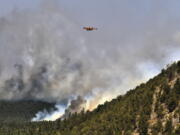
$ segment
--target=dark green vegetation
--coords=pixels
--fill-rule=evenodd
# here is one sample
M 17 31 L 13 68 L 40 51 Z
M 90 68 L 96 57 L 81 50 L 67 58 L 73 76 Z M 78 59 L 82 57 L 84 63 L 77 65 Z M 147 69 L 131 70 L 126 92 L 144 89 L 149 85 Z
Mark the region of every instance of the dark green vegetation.
M 74 114 L 70 116 L 70 118 L 62 121 L 58 120 L 54 122 L 39 122 L 33 123 L 29 122 L 25 122 L 17 124 L 13 122 L 0 125 L 0 135 L 132 135 L 136 133 L 136 135 L 158 135 L 160 132 L 160 135 L 180 135 L 180 70 L 180 62 L 173 64 L 166 69 L 162 71 L 159 75 L 154 78 L 149 80 L 146 84 L 142 84 L 134 89 L 127 92 L 124 96 L 120 96 L 110 102 L 107 102 L 103 105 L 99 105 L 94 111 L 90 112 L 82 112 L 79 114 Z
M 54 104 L 52 103 L 43 102 L 39 101 L 0 101 L 0 122 L 3 123 L 15 122 L 17 123 L 21 122 L 30 121 L 35 115 L 38 111 L 45 109 L 50 111 L 54 108 Z

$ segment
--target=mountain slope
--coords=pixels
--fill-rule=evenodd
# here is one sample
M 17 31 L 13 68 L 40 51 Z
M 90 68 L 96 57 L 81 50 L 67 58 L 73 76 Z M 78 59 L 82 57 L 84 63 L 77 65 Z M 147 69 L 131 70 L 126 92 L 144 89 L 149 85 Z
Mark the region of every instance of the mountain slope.
M 54 122 L 47 122 L 27 123 L 16 125 L 18 124 L 5 124 L 0 126 L 0 134 L 10 134 L 17 135 L 15 134 L 29 135 L 33 134 L 34 135 L 73 135 L 149 135 L 180 135 L 180 62 L 177 62 L 168 67 L 167 69 L 162 71 L 159 75 L 150 80 L 145 84 L 140 85 L 134 89 L 127 92 L 124 96 L 120 96 L 110 102 L 107 102 L 103 105 L 99 105 L 94 111 L 90 112 L 82 112 L 79 114 L 74 114 L 68 119 L 62 121 L 58 120 Z
M 0 101 L 0 123 L 14 122 L 18 122 L 29 121 L 33 118 L 38 111 L 41 111 L 45 109 L 48 110 L 55 109 L 53 103 L 49 103 L 40 101 L 27 101 L 23 100 L 21 101 Z

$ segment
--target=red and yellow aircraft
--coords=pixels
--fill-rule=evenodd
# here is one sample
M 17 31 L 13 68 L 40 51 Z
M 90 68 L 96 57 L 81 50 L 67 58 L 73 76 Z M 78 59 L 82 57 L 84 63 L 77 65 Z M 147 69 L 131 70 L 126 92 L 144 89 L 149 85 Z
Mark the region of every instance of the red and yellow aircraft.
M 99 28 L 91 27 L 83 27 L 84 30 L 89 31 L 97 30 Z

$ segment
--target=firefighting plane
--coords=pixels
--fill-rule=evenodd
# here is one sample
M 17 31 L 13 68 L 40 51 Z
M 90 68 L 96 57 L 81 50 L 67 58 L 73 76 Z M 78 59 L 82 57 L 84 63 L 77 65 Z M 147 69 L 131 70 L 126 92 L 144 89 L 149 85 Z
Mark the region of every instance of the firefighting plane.
M 98 28 L 92 27 L 83 27 L 84 30 L 89 31 L 98 30 Z

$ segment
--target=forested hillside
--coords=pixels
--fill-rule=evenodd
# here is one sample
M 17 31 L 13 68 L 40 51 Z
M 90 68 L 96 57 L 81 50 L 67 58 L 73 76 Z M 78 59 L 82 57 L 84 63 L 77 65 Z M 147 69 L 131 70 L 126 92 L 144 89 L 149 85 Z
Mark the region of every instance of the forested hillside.
M 18 123 L 21 122 L 30 121 L 35 115 L 38 111 L 41 111 L 45 109 L 51 111 L 51 109 L 55 109 L 53 103 L 49 103 L 40 101 L 27 101 L 23 100 L 21 101 L 0 101 L 0 123 L 5 123 L 14 122 Z
M 152 79 L 149 80 L 146 84 L 142 84 L 138 86 L 134 89 L 129 91 L 123 96 L 119 96 L 111 101 L 98 106 L 94 111 L 90 112 L 82 112 L 79 114 L 75 114 L 71 115 L 69 119 L 63 120 L 58 120 L 54 122 L 40 122 L 30 123 L 32 122 L 18 124 L 14 123 L 8 123 L 0 125 L 0 135 L 179 135 L 180 133 L 180 61 L 167 67 L 167 69 L 163 69 L 161 73 Z

